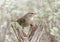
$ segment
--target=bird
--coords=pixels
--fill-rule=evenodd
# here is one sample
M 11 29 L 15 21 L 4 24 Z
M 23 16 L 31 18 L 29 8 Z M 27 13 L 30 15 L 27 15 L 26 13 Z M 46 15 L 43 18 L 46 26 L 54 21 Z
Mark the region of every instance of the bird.
M 27 14 L 22 17 L 18 19 L 17 18 L 17 22 L 21 27 L 22 25 L 22 31 L 25 36 L 27 35 L 23 32 L 23 31 L 25 27 L 29 26 L 32 22 L 31 18 L 35 17 L 33 16 L 37 14 L 34 12 L 27 12 L 29 13 L 25 13 Z
M 37 14 L 33 12 L 28 12 L 27 14 L 22 17 L 18 19 L 17 18 L 17 23 L 23 27 L 23 28 L 29 26 L 31 22 L 31 18 L 35 16 L 33 15 Z

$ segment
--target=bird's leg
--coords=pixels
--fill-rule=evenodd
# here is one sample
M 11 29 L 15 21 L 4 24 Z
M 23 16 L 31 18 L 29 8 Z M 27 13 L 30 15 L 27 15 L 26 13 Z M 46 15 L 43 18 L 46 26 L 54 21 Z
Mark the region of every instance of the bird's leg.
M 28 37 L 32 36 L 37 28 L 37 25 L 30 24 L 30 29 L 28 35 Z

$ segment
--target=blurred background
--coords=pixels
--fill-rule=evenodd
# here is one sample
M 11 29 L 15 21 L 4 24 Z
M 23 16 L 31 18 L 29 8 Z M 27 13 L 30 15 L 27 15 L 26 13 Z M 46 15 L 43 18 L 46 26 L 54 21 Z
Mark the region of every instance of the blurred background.
M 47 16 L 46 19 L 47 17 L 46 22 L 47 20 L 47 25 L 49 28 L 49 30 L 45 29 L 48 31 L 50 30 L 50 34 L 54 36 L 57 41 L 58 42 L 60 42 L 60 0 L 0 0 L 0 42 L 18 42 L 18 41 L 15 34 L 14 33 L 14 32 L 10 24 L 12 23 L 11 20 L 15 20 L 24 16 L 29 10 L 34 10 L 32 11 L 36 12 L 37 15 L 35 16 L 33 20 L 34 20 L 35 24 L 37 20 L 38 22 L 40 18 L 43 19 L 41 17 Z M 29 29 L 28 26 L 26 30 L 25 28 L 25 32 L 27 33 Z M 15 23 L 18 28 L 20 26 L 16 23 Z M 21 29 L 20 27 L 19 29 Z M 44 21 L 45 21 L 45 20 L 44 19 Z

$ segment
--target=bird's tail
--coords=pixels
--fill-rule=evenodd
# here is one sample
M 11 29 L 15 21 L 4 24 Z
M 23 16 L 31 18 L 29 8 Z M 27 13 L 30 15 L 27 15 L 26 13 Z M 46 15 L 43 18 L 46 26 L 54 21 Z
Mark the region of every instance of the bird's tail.
M 11 22 L 17 22 L 17 19 L 12 19 Z

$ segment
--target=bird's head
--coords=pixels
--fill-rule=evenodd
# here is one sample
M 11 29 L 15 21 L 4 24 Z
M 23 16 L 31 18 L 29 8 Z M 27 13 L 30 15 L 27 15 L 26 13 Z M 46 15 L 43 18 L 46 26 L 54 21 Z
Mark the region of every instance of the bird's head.
M 27 15 L 29 17 L 33 17 L 37 14 L 33 12 L 32 12 L 28 12 Z

